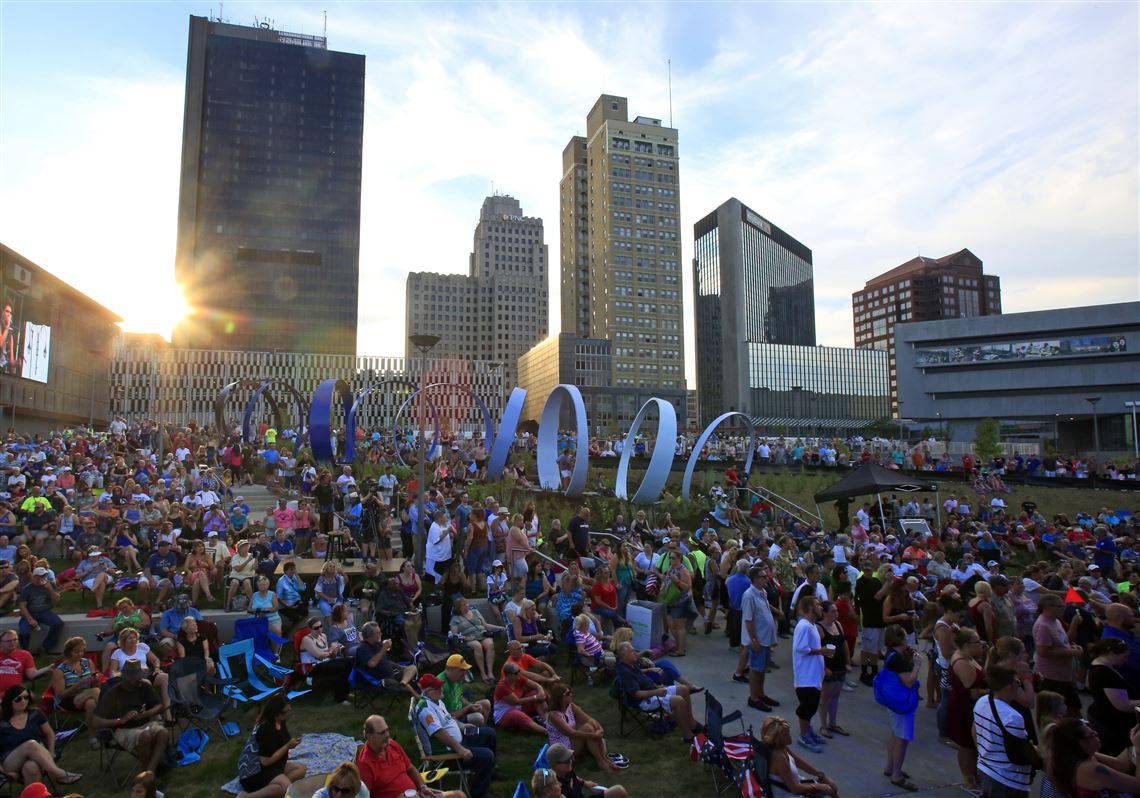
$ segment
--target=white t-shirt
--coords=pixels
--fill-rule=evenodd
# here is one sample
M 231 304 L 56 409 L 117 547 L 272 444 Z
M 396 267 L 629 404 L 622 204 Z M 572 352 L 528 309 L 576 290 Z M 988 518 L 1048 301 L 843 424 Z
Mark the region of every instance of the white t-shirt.
M 1024 739 L 1028 738 L 1024 720 L 1020 713 L 1004 701 L 995 698 L 991 706 L 989 695 L 977 699 L 973 709 L 973 717 L 975 722 L 978 754 L 977 763 L 978 770 L 1000 783 L 1013 789 L 1029 792 L 1032 782 L 1031 767 L 1011 764 L 1005 749 L 1002 731 L 994 719 L 993 708 L 996 707 L 1000 721 L 1006 732 L 1012 736 Z
M 1043 586 L 1034 580 L 1024 576 L 1022 580 L 1025 595 L 1032 601 L 1035 607 L 1038 606 L 1040 598 L 1043 594 L 1041 590 Z
M 141 665 L 144 671 L 149 667 L 147 661 L 150 650 L 146 643 L 139 642 L 134 654 L 128 655 L 121 649 L 116 649 L 111 655 L 113 666 L 112 672 L 119 673 L 127 661 L 138 661 Z
M 810 589 L 806 580 L 795 589 L 792 597 L 791 606 L 794 612 L 799 600 L 805 589 Z M 823 583 L 817 581 L 815 585 L 814 594 L 821 601 L 828 601 L 828 596 L 827 590 Z
M 426 698 L 422 698 L 422 706 L 418 711 L 418 720 L 430 737 L 443 730 L 452 740 L 462 741 L 462 732 L 457 722 L 445 707 Z
M 448 534 L 449 527 L 433 522 L 429 531 L 426 554 L 427 560 L 436 563 L 450 559 L 452 555 L 452 537 Z
M 824 656 L 820 654 L 810 654 L 806 652 L 821 648 L 821 640 L 815 623 L 801 617 L 794 630 L 792 650 L 794 683 L 795 688 L 807 687 L 821 689 L 824 672 Z

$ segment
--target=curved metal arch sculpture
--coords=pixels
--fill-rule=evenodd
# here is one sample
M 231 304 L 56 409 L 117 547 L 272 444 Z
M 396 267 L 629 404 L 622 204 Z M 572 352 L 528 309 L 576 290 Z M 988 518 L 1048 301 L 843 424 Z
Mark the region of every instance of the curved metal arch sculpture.
M 297 433 L 294 439 L 294 455 L 298 454 L 304 442 L 308 429 L 305 425 L 308 414 L 307 403 L 303 395 L 289 381 L 278 378 L 264 380 L 254 392 L 246 406 L 242 424 L 242 436 L 243 442 L 249 443 L 254 439 L 251 430 L 251 420 L 258 399 L 264 394 L 274 409 L 275 415 L 275 422 L 280 430 L 285 428 L 284 419 L 272 395 L 268 392 L 269 388 L 278 385 L 284 387 L 291 395 L 295 401 L 298 418 L 298 426 Z
M 746 456 L 744 469 L 747 476 L 750 472 L 756 447 L 757 435 L 755 426 L 750 418 L 743 413 L 730 411 L 721 415 L 705 428 L 694 445 L 683 476 L 681 496 L 687 501 L 690 495 L 691 480 L 701 452 L 707 441 L 718 426 L 730 417 L 739 416 L 745 420 L 749 435 L 748 452 Z
M 335 453 L 332 441 L 331 414 L 334 400 L 339 397 L 345 417 L 345 460 L 352 462 L 354 454 L 355 431 L 351 418 L 351 409 L 353 405 L 353 395 L 350 387 L 345 381 L 337 379 L 322 380 L 314 391 L 310 404 L 309 423 L 310 448 L 316 461 L 331 463 L 335 462 Z
M 398 425 L 399 419 L 405 409 L 416 397 L 420 392 L 435 387 L 442 387 L 459 388 L 467 392 L 482 412 L 486 430 L 493 431 L 492 423 L 489 410 L 483 400 L 469 388 L 465 386 L 457 386 L 450 383 L 432 383 L 414 391 L 401 404 L 393 421 L 393 438 L 398 437 Z M 438 412 L 433 402 L 425 394 L 425 399 L 432 414 L 433 422 L 433 439 L 427 454 L 429 460 L 434 458 L 436 449 L 439 445 L 441 438 Z M 397 447 L 397 457 L 402 465 L 406 465 Z
M 353 456 L 345 455 L 350 460 L 355 454 L 355 440 L 356 420 L 364 400 L 372 392 L 385 385 L 398 385 L 408 388 L 410 392 L 414 393 L 416 389 L 415 383 L 402 378 L 389 378 L 371 384 L 362 389 L 357 393 L 352 401 L 351 406 L 346 412 L 346 431 L 351 430 L 353 439 L 352 446 L 346 446 L 346 453 L 351 452 Z M 399 458 L 398 448 L 396 454 Z
M 239 389 L 256 389 L 265 382 L 258 379 L 246 378 L 228 383 L 219 391 L 214 403 L 215 425 L 228 437 L 236 425 L 230 422 L 226 417 L 225 408 L 234 392 Z M 276 400 L 270 393 L 266 398 L 269 403 L 274 416 L 274 421 L 278 428 L 284 428 L 284 419 Z
M 493 480 L 501 476 L 515 438 L 527 394 L 526 388 L 514 387 L 504 409 L 497 436 L 487 438 L 488 443 L 493 441 L 489 455 L 487 470 L 487 480 Z
M 588 441 L 588 425 L 585 407 L 579 389 L 571 384 L 558 384 L 551 392 L 544 405 L 539 424 L 536 458 L 540 484 L 543 489 L 557 490 L 562 487 L 557 463 L 558 447 L 558 424 L 562 401 L 569 398 L 575 413 L 575 431 L 579 449 L 569 483 L 564 493 L 567 497 L 579 497 L 585 490 L 588 467 L 588 457 L 580 457 L 582 441 Z
M 635 438 L 639 428 L 654 405 L 658 408 L 659 416 L 657 439 L 645 474 L 636 492 L 630 501 L 635 504 L 651 504 L 659 498 L 665 486 L 672 466 L 677 438 L 677 426 L 676 411 L 672 404 L 658 398 L 650 398 L 643 405 L 635 417 L 625 439 L 616 474 L 615 496 L 620 499 L 628 499 L 627 483 L 630 461 L 635 443 Z M 668 446 L 660 445 L 663 440 L 668 442 Z

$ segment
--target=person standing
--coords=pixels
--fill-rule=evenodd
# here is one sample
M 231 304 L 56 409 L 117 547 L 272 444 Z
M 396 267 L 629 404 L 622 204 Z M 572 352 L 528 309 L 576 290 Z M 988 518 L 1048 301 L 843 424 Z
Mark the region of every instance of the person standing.
M 1028 798 L 1033 776 L 1032 768 L 1028 765 L 1013 765 L 1005 742 L 1006 735 L 1028 741 L 1029 736 L 1022 713 L 1013 705 L 1018 691 L 1017 674 L 1012 668 L 997 664 L 987 667 L 985 676 L 990 692 L 978 698 L 974 705 L 973 716 L 978 757 L 977 768 L 983 798 Z
M 749 693 L 748 706 L 763 712 L 769 712 L 780 703 L 766 696 L 764 691 L 766 671 L 772 647 L 777 639 L 774 619 L 769 605 L 766 587 L 768 576 L 763 568 L 756 566 L 748 571 L 750 586 L 740 599 L 742 624 L 740 636 L 742 652 L 747 652 Z
M 750 589 L 749 566 L 745 559 L 736 560 L 733 573 L 725 580 L 728 599 L 727 626 L 726 632 L 729 640 L 729 647 L 739 651 L 737 665 L 731 680 L 740 683 L 748 683 L 748 648 L 741 645 L 743 626 L 742 604 L 745 593 Z
M 816 753 L 821 752 L 825 740 L 813 731 L 811 722 L 818 710 L 821 701 L 825 651 L 822 645 L 816 624 L 819 619 L 819 603 L 815 595 L 809 594 L 802 597 L 796 608 L 799 619 L 793 632 L 792 655 L 794 683 L 798 704 L 796 711 L 800 731 L 799 744 Z
M 875 575 L 873 558 L 864 554 L 862 564 L 862 574 L 858 579 L 855 586 L 855 609 L 861 614 L 862 630 L 860 641 L 860 661 L 861 671 L 860 682 L 871 687 L 875 675 L 878 671 L 878 662 L 882 649 L 882 641 L 884 624 L 883 615 L 883 602 L 890 583 L 884 584 Z
M 907 643 L 907 633 L 899 624 L 893 624 L 884 630 L 883 638 L 887 653 L 883 669 L 893 672 L 904 687 L 913 692 L 917 691 L 918 678 L 923 666 L 921 653 L 913 650 Z M 911 792 L 919 789 L 902 770 L 909 742 L 913 740 L 915 716 L 915 707 L 905 713 L 891 712 L 891 732 L 887 749 L 887 762 L 884 772 L 895 786 Z
M 1033 626 L 1033 634 L 1036 656 L 1036 670 L 1041 676 L 1041 689 L 1059 693 L 1064 697 L 1070 716 L 1079 717 L 1081 712 L 1081 701 L 1075 685 L 1076 662 L 1083 658 L 1084 652 L 1081 646 L 1071 642 L 1061 621 L 1065 607 L 1060 595 L 1046 594 L 1039 601 L 1039 615 Z

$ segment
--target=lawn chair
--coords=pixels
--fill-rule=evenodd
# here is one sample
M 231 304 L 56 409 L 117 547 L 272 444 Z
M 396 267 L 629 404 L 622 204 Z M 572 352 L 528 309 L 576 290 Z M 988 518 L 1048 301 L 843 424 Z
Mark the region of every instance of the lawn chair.
M 603 663 L 601 664 L 584 657 L 577 651 L 577 644 L 574 639 L 574 631 L 572 627 L 564 638 L 568 656 L 568 662 L 570 669 L 570 686 L 573 687 L 579 675 L 584 677 L 586 685 L 592 688 L 595 684 L 595 676 L 612 678 L 616 675 L 614 667 Z
M 114 739 L 112 728 L 103 728 L 96 731 L 96 739 L 99 745 L 99 764 L 100 772 L 108 776 L 111 780 L 116 789 L 122 790 L 143 767 L 142 763 L 136 753 L 128 751 L 119 745 Z M 121 772 L 116 771 L 115 763 L 119 760 L 121 755 L 133 762 Z
M 740 764 L 753 756 L 752 736 L 744 727 L 741 710 L 737 710 L 725 716 L 721 703 L 709 692 L 705 693 L 706 708 L 705 733 L 709 744 L 700 751 L 700 757 L 712 775 L 714 787 L 718 793 L 723 793 L 734 786 Z M 741 725 L 741 734 L 728 738 L 724 734 L 724 724 L 739 721 Z M 725 776 L 726 782 L 722 787 L 719 776 Z
M 80 730 L 86 726 L 85 716 L 82 711 L 65 709 L 58 704 L 50 679 L 48 684 L 42 693 L 39 708 L 44 715 L 51 719 L 52 728 L 59 732 L 73 728 Z M 84 655 L 89 660 L 92 672 L 101 684 L 105 681 L 105 677 L 98 667 L 99 654 L 95 652 L 88 652 Z M 62 660 L 53 663 L 58 666 Z
M 265 669 L 272 680 L 282 680 L 293 672 L 256 655 L 252 638 L 221 646 L 218 652 L 217 668 L 224 695 L 239 703 L 258 702 L 281 689 L 282 685 L 267 685 L 260 678 L 256 669 L 259 664 Z M 288 691 L 288 698 L 294 699 L 311 691 L 307 689 Z
M 531 794 L 525 782 L 519 781 L 516 786 L 515 792 L 513 794 L 512 798 L 532 798 Z
M 426 729 L 419 720 L 417 709 L 418 698 L 414 696 L 410 699 L 408 717 L 420 756 L 421 763 L 420 768 L 421 774 L 437 770 L 439 765 L 451 764 L 447 771 L 437 779 L 442 781 L 442 776 L 455 774 L 459 782 L 459 789 L 466 794 L 470 794 L 467 777 L 468 773 L 463 767 L 463 758 L 457 753 L 449 751 L 445 754 L 432 754 L 432 740 Z M 454 770 L 449 769 L 454 766 Z
M 616 679 L 610 686 L 610 695 L 616 699 L 619 707 L 619 736 L 625 737 L 637 730 L 642 730 L 648 735 L 656 737 L 663 736 L 669 729 L 668 724 L 672 723 L 664 709 L 658 706 L 651 710 L 643 710 L 635 699 L 631 699 L 627 693 L 621 689 Z
M 532 770 L 546 769 L 550 768 L 550 764 L 547 755 L 550 746 L 549 742 L 540 749 L 533 766 Z
M 275 635 L 269 631 L 268 620 L 265 616 L 255 616 L 243 619 L 235 621 L 233 643 L 248 639 L 253 639 L 255 654 L 265 660 L 276 663 L 280 657 L 274 651 L 271 644 L 282 645 L 288 643 L 288 639 Z
M 174 661 L 169 674 L 169 690 L 176 719 L 184 723 L 183 728 L 194 727 L 208 733 L 212 724 L 216 724 L 218 730 L 224 736 L 222 715 L 231 701 L 207 693 L 203 688 L 207 681 L 206 661 L 196 657 L 188 657 Z
M 376 710 L 376 702 L 384 698 L 388 699 L 387 706 L 383 709 L 383 714 L 389 714 L 397 698 L 407 695 L 407 691 L 391 689 L 381 680 L 377 680 L 359 668 L 354 666 L 348 677 L 349 684 L 352 689 L 352 698 L 353 704 L 358 710 L 366 707 Z
M 752 772 L 759 784 L 765 796 L 777 796 L 782 794 L 795 795 L 788 787 L 771 772 L 770 764 L 772 753 L 768 746 L 758 739 L 753 738 Z M 814 779 L 805 777 L 800 779 L 802 784 L 809 784 L 816 783 Z

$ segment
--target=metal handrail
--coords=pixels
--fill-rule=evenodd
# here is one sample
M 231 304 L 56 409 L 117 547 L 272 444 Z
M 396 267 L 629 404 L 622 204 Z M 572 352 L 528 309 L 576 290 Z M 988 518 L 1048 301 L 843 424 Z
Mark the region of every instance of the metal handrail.
M 537 549 L 532 548 L 530 552 L 551 563 L 561 570 L 568 570 L 567 566 L 552 557 Z
M 805 518 L 799 517 L 785 507 L 780 508 L 802 521 L 806 523 L 808 518 L 812 519 L 819 523 L 822 527 L 823 522 L 822 518 L 819 514 L 809 511 L 790 500 L 762 486 L 755 487 L 747 486 L 745 490 L 760 499 L 784 504 L 794 508 L 807 517 Z

